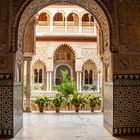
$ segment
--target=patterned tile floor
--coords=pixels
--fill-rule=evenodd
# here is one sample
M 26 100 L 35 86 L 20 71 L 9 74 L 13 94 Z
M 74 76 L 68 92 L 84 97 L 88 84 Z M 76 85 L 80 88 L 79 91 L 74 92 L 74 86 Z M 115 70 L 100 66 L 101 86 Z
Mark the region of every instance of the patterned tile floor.
M 10 140 L 140 140 L 140 136 L 118 137 L 112 137 L 103 126 L 103 114 L 98 112 L 93 113 L 87 112 L 82 112 L 75 114 L 77 113 L 72 112 L 66 113 L 62 112 L 58 114 L 57 114 L 53 112 L 48 112 L 42 113 L 35 112 L 31 113 L 24 113 L 24 126 L 16 136 L 12 139 Z

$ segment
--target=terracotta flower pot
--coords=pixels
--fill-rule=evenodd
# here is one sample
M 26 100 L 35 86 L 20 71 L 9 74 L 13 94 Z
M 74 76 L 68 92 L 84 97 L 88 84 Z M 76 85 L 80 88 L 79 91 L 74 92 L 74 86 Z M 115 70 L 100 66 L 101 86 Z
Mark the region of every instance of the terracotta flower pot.
M 75 106 L 75 112 L 79 112 L 79 106 Z
M 89 107 L 91 108 L 91 112 L 94 112 L 94 107 L 93 106 Z
M 55 107 L 56 113 L 59 113 L 60 111 L 60 107 Z
M 44 112 L 44 107 L 43 106 L 39 106 L 39 110 L 41 113 Z

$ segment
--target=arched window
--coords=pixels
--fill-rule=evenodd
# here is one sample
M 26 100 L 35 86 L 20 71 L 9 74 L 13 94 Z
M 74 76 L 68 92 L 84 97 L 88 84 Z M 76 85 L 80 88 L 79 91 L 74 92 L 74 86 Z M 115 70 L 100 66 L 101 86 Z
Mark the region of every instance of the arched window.
M 94 22 L 94 18 L 95 17 L 91 16 L 91 22 Z
M 89 71 L 85 70 L 85 84 L 88 84 L 88 72 Z
M 39 69 L 39 83 L 42 83 L 42 69 Z
M 38 81 L 38 73 L 37 69 L 34 69 L 34 83 L 37 83 Z
M 93 71 L 91 70 L 85 70 L 85 84 L 93 84 Z
M 94 71 L 90 70 L 89 75 L 89 84 L 92 84 L 93 82 L 93 72 Z
M 83 15 L 82 20 L 84 22 L 89 22 L 89 14 L 87 13 Z
M 38 18 L 38 21 L 47 21 L 47 16 L 45 12 L 44 12 L 40 14 Z
M 70 13 L 67 18 L 67 25 L 70 26 L 79 26 L 79 18 L 77 14 L 75 13 Z
M 67 21 L 74 21 L 74 15 L 72 13 L 68 15 Z
M 53 25 L 56 26 L 64 26 L 65 24 L 65 16 L 61 13 L 56 13 L 53 18 Z

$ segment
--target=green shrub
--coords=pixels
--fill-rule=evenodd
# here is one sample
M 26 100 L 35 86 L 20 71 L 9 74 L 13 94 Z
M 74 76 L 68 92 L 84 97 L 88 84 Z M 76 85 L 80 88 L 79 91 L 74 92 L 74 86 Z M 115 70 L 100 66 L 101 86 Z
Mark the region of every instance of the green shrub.
M 60 85 L 55 85 L 53 88 L 64 95 L 66 97 L 71 94 L 73 94 L 76 90 L 76 85 L 74 81 L 73 81 L 69 78 L 68 77 L 68 71 L 67 70 L 63 70 L 61 71 L 62 77 L 62 81 Z
M 89 86 L 88 85 L 84 85 L 83 88 L 83 89 L 87 91 L 89 88 Z
M 93 85 L 91 89 L 94 91 L 97 89 L 96 85 Z

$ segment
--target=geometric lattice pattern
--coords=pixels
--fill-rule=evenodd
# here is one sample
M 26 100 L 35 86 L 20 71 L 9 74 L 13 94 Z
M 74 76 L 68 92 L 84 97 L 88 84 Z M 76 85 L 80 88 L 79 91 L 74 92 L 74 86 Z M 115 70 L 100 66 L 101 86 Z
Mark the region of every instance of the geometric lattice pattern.
M 114 115 L 113 122 L 113 131 L 114 135 L 117 135 L 140 134 L 140 75 L 134 75 L 130 74 L 132 75 L 114 75 L 114 93 L 113 97 L 114 102 L 113 117 Z
M 14 86 L 14 102 L 13 106 L 14 112 L 14 136 L 23 125 L 23 94 L 22 87 L 22 83 L 15 83 Z
M 0 137 L 8 136 L 11 137 L 13 136 L 13 75 L 11 74 L 0 74 Z

